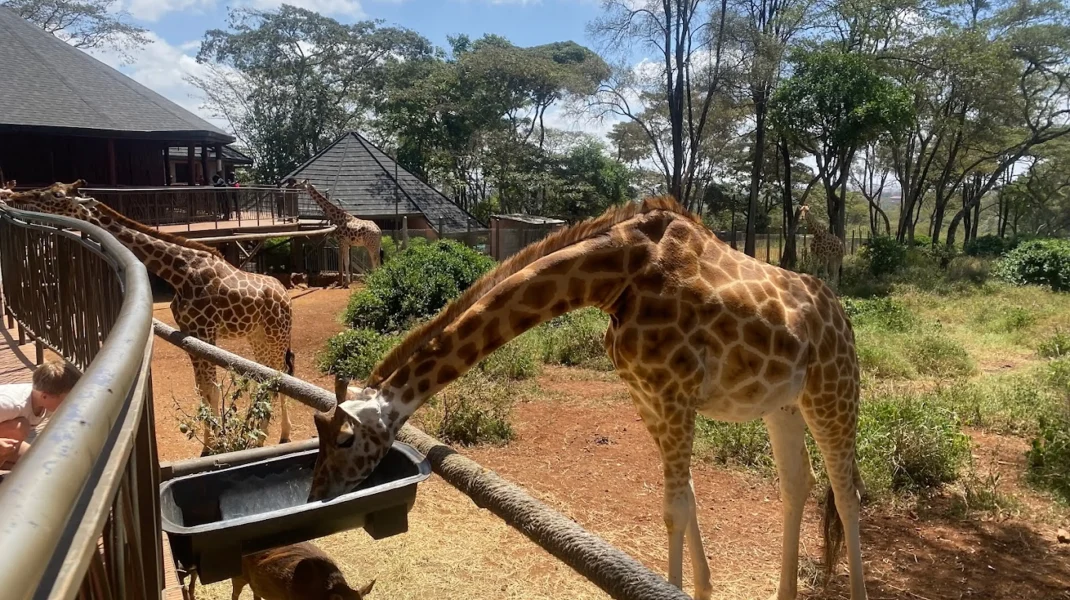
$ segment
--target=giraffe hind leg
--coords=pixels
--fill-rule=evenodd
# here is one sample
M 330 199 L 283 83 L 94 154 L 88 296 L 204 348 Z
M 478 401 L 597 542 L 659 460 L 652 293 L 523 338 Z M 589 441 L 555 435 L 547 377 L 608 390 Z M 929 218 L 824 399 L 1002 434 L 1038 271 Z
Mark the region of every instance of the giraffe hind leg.
M 195 378 L 195 387 L 202 405 L 207 403 L 213 418 L 219 418 L 220 392 L 216 378 L 216 366 L 209 361 L 191 356 Z M 215 442 L 214 434 L 206 421 L 203 431 L 201 456 L 205 456 L 211 453 L 211 449 Z
M 805 442 L 805 423 L 799 409 L 793 404 L 772 412 L 763 418 L 769 433 L 780 484 L 783 520 L 781 573 L 777 592 L 772 598 L 776 600 L 793 600 L 797 597 L 798 579 L 798 563 L 801 526 L 805 504 L 815 480 Z
M 255 359 L 264 366 L 293 375 L 293 354 L 288 344 L 265 335 L 261 334 L 250 338 Z M 276 398 L 279 402 L 280 424 L 280 438 L 279 443 L 286 443 L 290 441 L 292 423 L 289 418 L 285 395 L 272 392 L 269 396 L 272 407 L 274 407 Z M 269 421 L 265 419 L 260 426 L 261 431 L 265 432 Z

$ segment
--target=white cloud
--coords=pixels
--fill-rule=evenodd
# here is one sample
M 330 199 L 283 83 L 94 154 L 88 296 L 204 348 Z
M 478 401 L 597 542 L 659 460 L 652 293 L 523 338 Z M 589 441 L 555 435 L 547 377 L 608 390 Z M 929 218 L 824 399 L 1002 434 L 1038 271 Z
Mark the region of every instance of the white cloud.
M 134 54 L 132 63 L 123 64 L 123 59 L 118 53 L 107 51 L 97 51 L 91 52 L 96 58 L 117 69 L 134 80 L 223 129 L 227 129 L 227 122 L 214 118 L 207 112 L 201 109 L 200 93 L 196 88 L 185 81 L 185 75 L 204 76 L 206 72 L 205 66 L 198 64 L 193 55 L 199 46 L 199 42 L 189 42 L 174 46 L 151 32 L 149 36 L 152 42 Z
M 155 22 L 165 15 L 174 12 L 180 12 L 198 14 L 204 14 L 205 10 L 213 7 L 216 0 L 127 0 L 124 4 L 124 9 L 135 18 L 150 22 Z
M 125 0 L 123 8 L 135 18 L 150 22 L 156 22 L 165 15 L 175 12 L 182 12 L 186 14 L 205 14 L 209 10 L 216 8 L 219 0 Z M 240 0 L 235 4 L 265 10 L 276 9 L 284 3 L 330 16 L 339 17 L 362 18 L 366 16 L 360 0 Z
M 361 4 L 360 0 L 249 0 L 242 3 L 260 9 L 274 9 L 285 3 L 294 6 L 330 16 L 341 17 L 361 18 L 366 16 Z

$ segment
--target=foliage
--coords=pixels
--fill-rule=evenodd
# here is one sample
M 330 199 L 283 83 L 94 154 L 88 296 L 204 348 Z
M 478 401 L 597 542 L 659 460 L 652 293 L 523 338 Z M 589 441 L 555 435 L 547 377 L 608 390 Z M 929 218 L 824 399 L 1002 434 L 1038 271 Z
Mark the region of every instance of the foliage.
M 379 361 L 401 340 L 396 336 L 384 335 L 370 329 L 348 329 L 329 338 L 324 348 L 317 357 L 317 364 L 322 373 L 340 376 L 352 380 L 364 380 L 369 376 Z
M 284 4 L 277 10 L 232 9 L 229 14 L 228 30 L 214 29 L 207 31 L 197 56 L 198 63 L 207 65 L 207 76 L 188 78 L 204 95 L 205 106 L 217 116 L 226 119 L 237 137 L 254 159 L 259 181 L 272 184 L 345 132 L 356 127 L 363 115 L 357 107 L 367 106 L 382 85 L 386 70 L 399 62 L 418 60 L 431 54 L 430 42 L 408 29 L 385 27 L 368 20 L 347 25 L 309 10 Z
M 383 334 L 404 332 L 415 322 L 433 316 L 493 266 L 492 259 L 459 243 L 449 240 L 442 240 L 429 243 L 413 244 L 368 276 L 365 287 L 351 295 L 344 319 L 353 328 L 367 328 Z
M 1040 341 L 1037 348 L 1038 355 L 1044 358 L 1061 358 L 1070 356 L 1070 334 L 1060 330 L 1057 330 Z
M 762 420 L 754 420 L 742 423 L 727 422 L 710 419 L 699 416 L 695 423 L 696 455 L 707 460 L 726 465 L 734 465 L 757 470 L 769 474 L 775 473 L 775 464 L 767 430 Z
M 854 299 L 849 297 L 840 299 L 855 329 L 875 329 L 880 331 L 897 332 L 906 332 L 911 330 L 917 325 L 917 319 L 908 307 L 900 300 L 889 297 L 876 298 L 867 300 L 863 299 Z
M 608 317 L 596 308 L 586 308 L 564 314 L 540 326 L 536 331 L 542 343 L 542 361 L 548 364 L 557 364 L 569 366 L 584 366 L 601 368 L 607 370 L 611 369 L 604 346 L 605 333 L 608 326 Z
M 1002 278 L 1015 285 L 1037 285 L 1049 287 L 1054 291 L 1061 292 L 1070 291 L 1070 240 L 1040 239 L 1024 242 L 1008 252 L 998 265 L 997 272 Z
M 192 415 L 186 413 L 175 398 L 175 405 L 179 418 L 179 430 L 189 439 L 204 442 L 199 436 L 206 428 L 211 441 L 207 446 L 208 453 L 213 455 L 259 447 L 267 435 L 263 429 L 272 417 L 271 393 L 277 389 L 278 381 L 256 382 L 229 372 L 227 383 L 220 386 L 221 412 L 216 414 L 206 403 L 199 403 L 196 413 Z M 238 404 L 243 396 L 248 396 L 248 403 L 244 408 Z
M 1038 420 L 1038 434 L 1031 442 L 1031 447 L 1027 453 L 1028 471 L 1031 481 L 1039 486 L 1053 491 L 1066 501 L 1070 501 L 1070 405 L 1061 414 L 1054 416 L 1041 416 Z
M 893 274 L 906 266 L 907 258 L 907 248 L 890 237 L 877 236 L 867 240 L 863 245 L 860 253 L 862 258 L 867 264 L 871 274 L 878 277 Z
M 1017 246 L 1018 241 L 1017 238 L 1005 238 L 995 235 L 984 235 L 968 241 L 964 245 L 964 253 L 969 256 L 984 257 L 998 257 Z
M 955 481 L 960 474 L 960 470 L 970 457 L 969 438 L 961 432 L 959 420 L 953 412 L 926 398 L 883 396 L 862 403 L 859 421 L 858 455 L 863 477 L 869 493 L 887 491 L 922 491 Z
M 909 345 L 905 349 L 905 353 L 920 374 L 942 377 L 965 377 L 975 372 L 976 367 L 968 352 L 957 342 L 945 336 L 937 334 L 929 334 L 917 339 L 911 340 Z
M 11 9 L 21 17 L 65 41 L 75 47 L 85 49 L 109 49 L 118 51 L 125 59 L 132 59 L 131 54 L 151 42 L 147 30 L 129 22 L 121 4 L 114 0 L 5 0 L 0 6 Z
M 513 402 L 519 393 L 515 384 L 493 378 L 477 370 L 473 370 L 437 395 L 429 409 L 420 416 L 421 421 L 434 436 L 446 442 L 468 446 L 483 444 L 504 445 L 516 437 L 510 421 Z

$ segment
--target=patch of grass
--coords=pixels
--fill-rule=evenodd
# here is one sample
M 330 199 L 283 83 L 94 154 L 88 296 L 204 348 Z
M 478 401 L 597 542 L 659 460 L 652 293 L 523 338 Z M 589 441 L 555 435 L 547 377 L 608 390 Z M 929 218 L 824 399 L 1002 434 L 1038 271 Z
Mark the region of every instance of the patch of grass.
M 1058 358 L 1070 356 L 1070 335 L 1060 330 L 1056 330 L 1053 334 L 1049 335 L 1038 343 L 1037 350 L 1038 355 L 1044 358 Z
M 861 370 L 867 375 L 880 379 L 912 379 L 917 376 L 917 372 L 913 365 L 904 355 L 901 347 L 897 342 L 898 336 L 881 335 L 864 331 L 856 334 L 856 350 Z
M 903 350 L 919 374 L 941 377 L 963 377 L 973 374 L 976 370 L 976 366 L 969 354 L 960 344 L 946 336 L 937 334 L 928 334 L 916 339 L 910 340 Z
M 883 298 L 861 299 L 844 298 L 842 301 L 845 311 L 856 329 L 869 329 L 878 331 L 897 332 L 904 332 L 911 331 L 917 324 L 916 317 L 906 304 L 895 298 L 881 297 Z
M 517 380 L 526 380 L 537 376 L 542 371 L 540 339 L 530 331 L 514 339 L 488 356 L 480 363 L 479 368 L 489 377 L 494 379 Z
M 594 369 L 611 370 L 612 366 L 606 354 L 604 340 L 609 321 L 608 316 L 594 308 L 585 308 L 565 314 L 539 326 L 535 332 L 541 343 L 542 351 L 542 359 L 544 363 L 568 366 L 580 366 Z
M 467 374 L 435 396 L 419 415 L 420 423 L 432 434 L 445 442 L 467 446 L 484 444 L 495 445 L 505 445 L 516 437 L 510 419 L 513 405 L 517 398 L 523 395 L 523 389 L 516 383 L 491 377 L 477 368 Z
M 858 458 L 867 493 L 879 495 L 887 493 L 916 492 L 937 488 L 958 479 L 962 468 L 970 456 L 969 439 L 961 430 L 956 414 L 927 397 L 904 396 L 884 396 L 864 401 L 861 406 L 858 436 Z
M 767 430 L 763 421 L 759 419 L 742 423 L 723 422 L 699 416 L 695 425 L 695 455 L 703 459 L 722 464 L 754 469 L 767 474 L 775 474 L 775 465 Z
M 1070 403 L 1068 403 L 1060 413 L 1050 416 L 1041 415 L 1038 419 L 1038 434 L 1033 438 L 1030 449 L 1027 453 L 1028 469 L 1028 477 L 1031 483 L 1054 493 L 1066 502 L 1070 502 Z
M 990 473 L 982 476 L 971 469 L 966 475 L 962 477 L 952 499 L 952 512 L 962 518 L 967 518 L 973 513 L 993 513 L 997 515 L 1019 512 L 1020 504 L 1014 496 L 1002 493 L 1000 489 L 1001 473 Z

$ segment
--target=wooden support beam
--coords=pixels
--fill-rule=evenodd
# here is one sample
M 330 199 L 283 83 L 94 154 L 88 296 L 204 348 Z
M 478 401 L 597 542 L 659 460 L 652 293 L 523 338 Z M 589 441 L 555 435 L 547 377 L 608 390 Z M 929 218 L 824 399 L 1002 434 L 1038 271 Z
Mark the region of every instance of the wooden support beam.
M 192 145 L 187 145 L 187 154 L 188 174 L 187 183 L 192 186 L 196 184 L 195 169 L 195 147 Z
M 209 176 L 208 161 L 208 145 L 204 143 L 201 147 L 201 155 L 202 177 L 206 185 L 211 185 L 211 180 Z
M 108 174 L 109 185 L 114 186 L 118 185 L 117 163 L 115 145 L 115 140 L 111 138 L 107 138 L 107 152 Z

